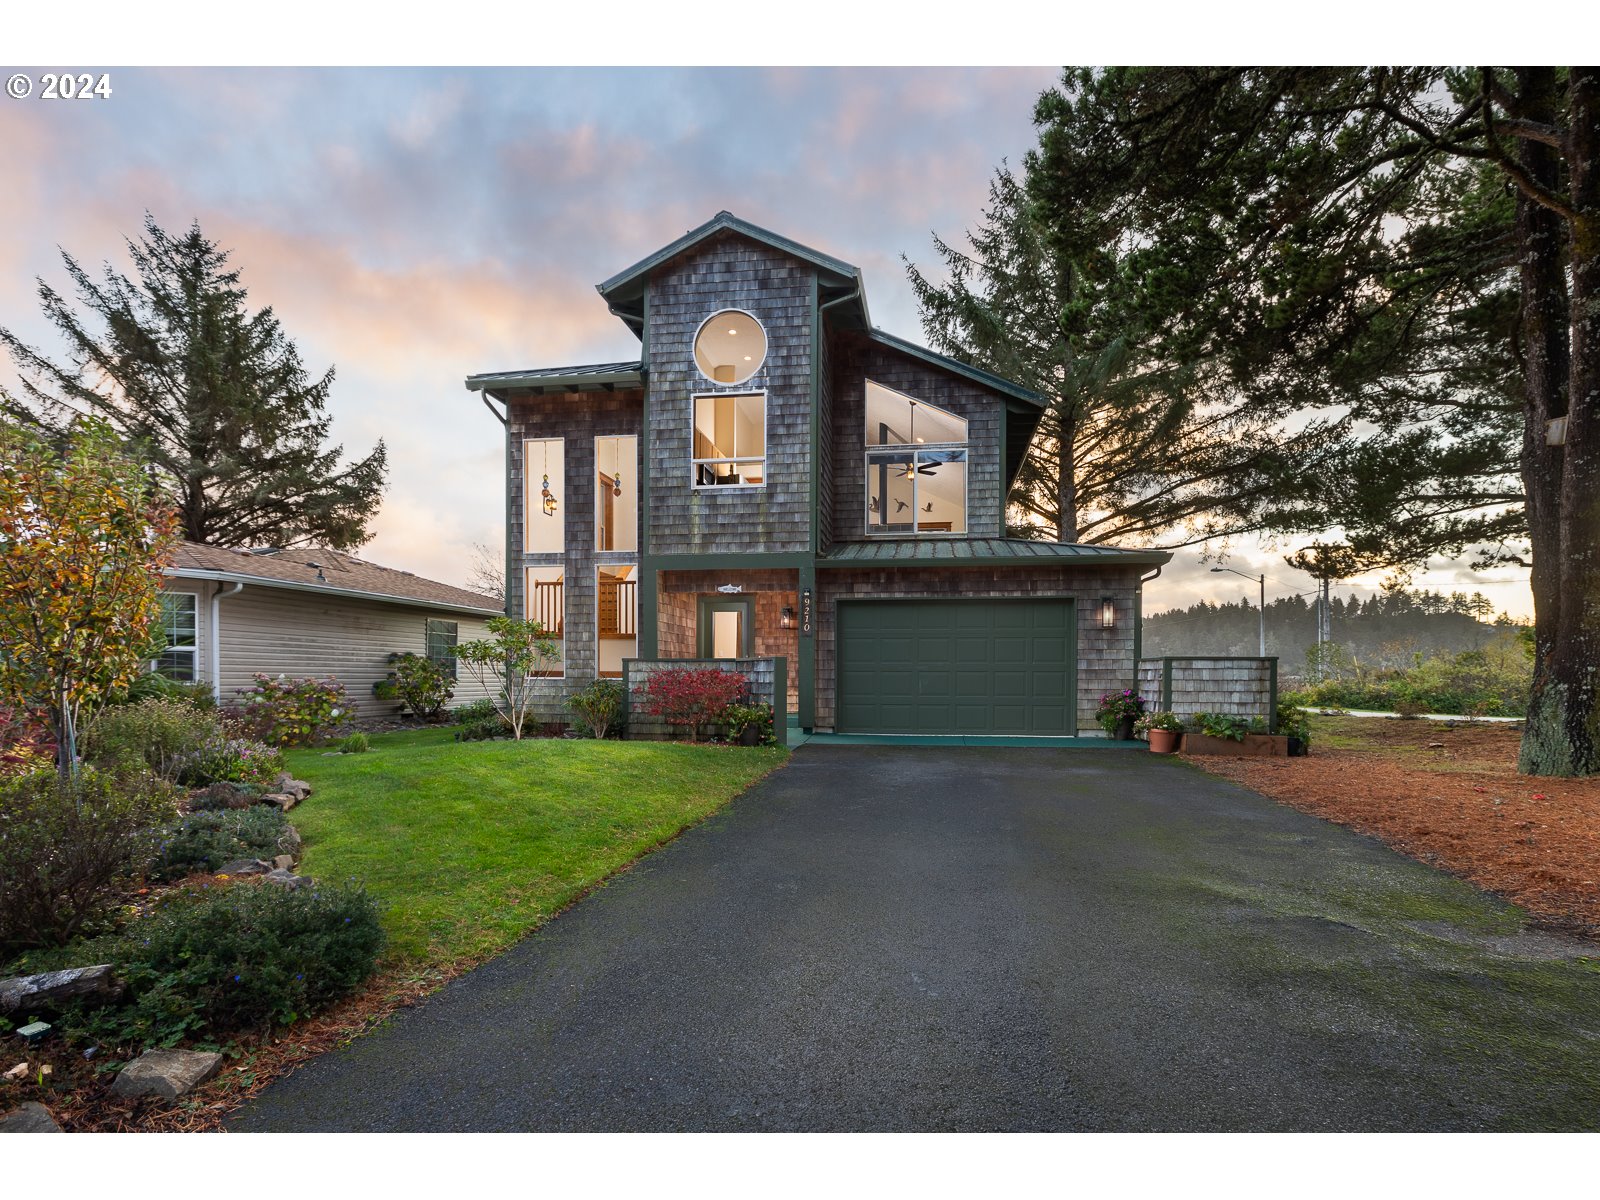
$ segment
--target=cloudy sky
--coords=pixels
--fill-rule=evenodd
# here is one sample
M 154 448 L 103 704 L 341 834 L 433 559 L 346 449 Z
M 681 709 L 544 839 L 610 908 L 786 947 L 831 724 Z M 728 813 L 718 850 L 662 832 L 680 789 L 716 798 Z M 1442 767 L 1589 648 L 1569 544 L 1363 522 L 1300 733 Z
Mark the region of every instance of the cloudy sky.
M 638 341 L 606 310 L 593 285 L 725 208 L 862 267 L 875 320 L 888 331 L 920 341 L 921 329 L 900 256 L 933 266 L 932 232 L 955 239 L 978 215 L 990 177 L 1002 158 L 1017 162 L 1032 143 L 1031 106 L 1056 69 L 337 69 L 115 69 L 109 101 L 0 101 L 0 141 L 8 167 L 0 198 L 0 322 L 46 350 L 58 349 L 37 311 L 34 276 L 64 287 L 57 246 L 89 265 L 126 265 L 122 239 L 137 232 L 146 209 L 169 230 L 194 220 L 231 252 L 256 305 L 272 304 L 312 372 L 335 365 L 334 432 L 353 453 L 382 437 L 390 448 L 390 489 L 363 556 L 449 582 L 465 582 L 473 543 L 499 544 L 503 490 L 500 428 L 461 382 L 471 372 L 635 357 Z M 1147 595 L 1147 610 L 1254 591 L 1243 579 L 1212 574 L 1194 550 L 1183 551 Z M 1482 589 L 1500 609 L 1528 613 L 1527 586 L 1510 570 L 1480 575 L 1443 562 L 1416 580 L 1427 587 Z M 1268 597 L 1312 588 L 1272 547 L 1235 545 L 1228 564 L 1269 573 Z M 1340 590 L 1363 594 L 1378 586 L 1375 578 Z

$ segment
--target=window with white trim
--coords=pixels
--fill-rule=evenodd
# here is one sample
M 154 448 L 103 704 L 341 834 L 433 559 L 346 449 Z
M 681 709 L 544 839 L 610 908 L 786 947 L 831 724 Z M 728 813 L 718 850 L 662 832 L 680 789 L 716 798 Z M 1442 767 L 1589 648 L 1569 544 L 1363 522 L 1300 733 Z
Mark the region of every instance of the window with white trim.
M 443 666 L 451 679 L 457 679 L 457 662 L 455 652 L 458 640 L 458 622 L 428 618 L 426 622 L 426 658 Z
M 561 553 L 565 550 L 564 531 L 566 515 L 564 477 L 564 438 L 526 439 L 523 445 L 523 475 L 525 550 L 530 553 Z
M 525 619 L 539 624 L 545 637 L 555 643 L 556 653 L 554 661 L 535 673 L 540 676 L 564 677 L 565 569 L 558 566 L 533 566 L 525 568 Z
M 693 396 L 693 483 L 698 489 L 725 486 L 765 486 L 765 420 L 766 398 L 764 393 L 718 393 Z
M 968 420 L 911 396 L 868 380 L 866 384 L 866 531 L 871 535 L 888 536 L 965 533 L 967 528 Z
M 156 672 L 174 681 L 192 683 L 198 679 L 197 665 L 198 643 L 198 597 L 192 593 L 160 593 L 161 629 L 165 639 L 165 647 L 153 665 Z

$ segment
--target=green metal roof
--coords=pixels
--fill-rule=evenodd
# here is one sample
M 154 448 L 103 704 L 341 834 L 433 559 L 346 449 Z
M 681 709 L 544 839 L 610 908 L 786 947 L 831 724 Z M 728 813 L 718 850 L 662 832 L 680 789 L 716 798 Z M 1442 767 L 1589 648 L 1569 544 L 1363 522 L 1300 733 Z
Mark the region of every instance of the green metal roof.
M 930 364 L 964 377 L 985 387 L 1005 394 L 1041 409 L 1048 407 L 1048 397 L 983 369 L 939 353 L 874 327 L 867 331 L 867 337 L 872 341 L 910 355 Z
M 466 388 L 472 391 L 495 391 L 512 389 L 539 392 L 563 392 L 604 391 L 643 386 L 643 367 L 641 362 L 633 361 L 563 367 L 541 368 L 478 374 L 466 377 Z
M 931 563 L 947 566 L 1028 565 L 1163 565 L 1172 559 L 1171 552 L 1158 549 L 1126 549 L 1099 545 L 1069 544 L 1021 539 L 989 538 L 919 538 L 911 539 L 879 539 L 838 544 L 817 563 L 821 567 L 925 565 Z
M 740 218 L 725 210 L 708 221 L 596 286 L 613 311 L 639 333 L 644 293 L 650 271 L 700 242 L 725 231 L 733 232 L 762 243 L 817 267 L 823 301 L 854 299 L 853 323 L 864 328 L 871 327 L 859 268 Z

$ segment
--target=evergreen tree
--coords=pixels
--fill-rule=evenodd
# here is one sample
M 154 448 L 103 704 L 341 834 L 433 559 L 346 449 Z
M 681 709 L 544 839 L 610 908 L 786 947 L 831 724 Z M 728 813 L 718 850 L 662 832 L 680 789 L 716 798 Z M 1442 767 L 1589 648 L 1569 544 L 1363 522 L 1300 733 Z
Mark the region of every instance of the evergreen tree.
M 166 233 L 146 214 L 144 238 L 128 243 L 136 280 L 107 267 L 97 282 L 65 251 L 62 256 L 83 313 L 41 279 L 37 290 L 45 314 L 67 345 L 67 358 L 59 364 L 2 328 L 0 336 L 22 375 L 21 396 L 0 389 L 0 404 L 13 416 L 59 436 L 82 414 L 104 419 L 171 497 L 187 540 L 237 547 L 318 544 L 348 550 L 368 540 L 367 524 L 380 503 L 387 459 L 382 441 L 361 460 L 341 467 L 342 446 L 324 447 L 331 422 L 325 409 L 334 371 L 312 380 L 270 307 L 250 314 L 238 271 L 227 266 L 228 255 L 193 225 L 179 238 Z
M 1600 68 L 1175 68 L 1072 72 L 1038 104 L 1042 147 L 1028 174 L 1031 198 L 1048 212 L 1099 211 L 1116 198 L 1138 238 L 1126 265 L 1140 309 L 1156 314 L 1166 357 L 1212 364 L 1241 395 L 1276 399 L 1286 413 L 1340 414 L 1355 435 L 1307 481 L 1301 501 L 1276 507 L 1271 522 L 1280 531 L 1342 530 L 1347 554 L 1365 566 L 1413 566 L 1433 555 L 1475 551 L 1479 561 L 1522 561 L 1532 568 L 1538 651 L 1521 767 L 1531 773 L 1584 774 L 1600 771 L 1600 441 Z M 1070 221 L 1060 237 L 1071 247 L 1079 233 Z

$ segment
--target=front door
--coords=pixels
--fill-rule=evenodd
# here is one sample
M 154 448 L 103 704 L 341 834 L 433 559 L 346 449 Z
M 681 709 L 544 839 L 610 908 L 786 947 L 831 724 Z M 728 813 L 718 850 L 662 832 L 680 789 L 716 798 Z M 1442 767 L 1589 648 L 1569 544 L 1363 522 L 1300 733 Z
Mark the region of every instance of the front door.
M 700 601 L 698 631 L 699 657 L 712 659 L 731 659 L 754 657 L 754 597 L 704 598 Z

